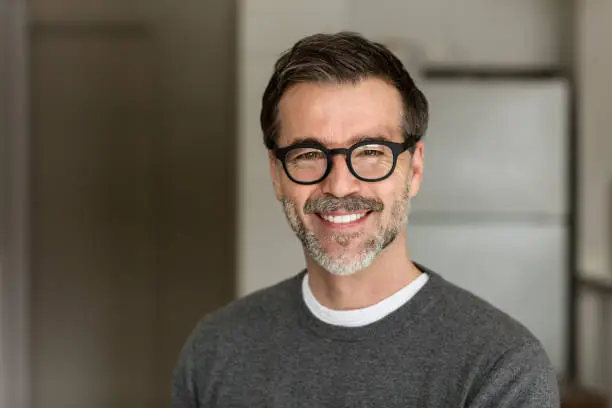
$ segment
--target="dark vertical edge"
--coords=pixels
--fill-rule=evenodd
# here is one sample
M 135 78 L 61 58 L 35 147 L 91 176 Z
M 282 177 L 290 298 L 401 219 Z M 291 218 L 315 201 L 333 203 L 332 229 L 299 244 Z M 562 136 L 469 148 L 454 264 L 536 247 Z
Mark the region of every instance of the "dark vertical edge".
M 19 329 L 20 334 L 18 351 L 19 355 L 18 372 L 14 373 L 19 383 L 14 391 L 17 405 L 27 408 L 32 406 L 33 396 L 33 374 L 32 370 L 33 356 L 32 291 L 33 285 L 32 219 L 33 211 L 32 188 L 31 184 L 32 180 L 31 101 L 30 79 L 31 75 L 31 34 L 28 28 L 29 12 L 29 2 L 26 0 L 14 1 L 13 27 L 15 38 L 15 74 L 12 78 L 15 82 L 16 135 L 19 141 L 13 153 L 17 154 L 15 172 L 20 177 L 15 181 L 19 188 L 14 196 L 15 201 L 16 215 L 19 220 L 17 228 L 20 234 L 17 238 L 19 242 L 17 254 L 20 258 L 19 278 L 20 284 L 19 291 L 21 295 L 20 303 L 21 307 L 20 314 L 21 325 Z
M 568 341 L 566 369 L 568 381 L 575 383 L 578 378 L 578 324 L 579 268 L 578 264 L 579 222 L 579 180 L 580 158 L 579 133 L 578 102 L 579 97 L 574 73 L 569 79 L 569 121 L 568 152 L 567 156 L 568 160 L 568 248 L 567 254 L 568 276 L 568 314 L 567 337 Z
M 28 85 L 27 94 L 29 101 L 27 114 L 30 121 L 28 130 L 29 142 L 28 152 L 30 161 L 29 168 L 28 186 L 30 199 L 27 205 L 30 218 L 29 230 L 30 234 L 29 248 L 30 254 L 30 286 L 29 290 L 31 298 L 29 302 L 30 338 L 29 350 L 30 354 L 30 359 L 28 368 L 30 373 L 30 391 L 29 408 L 35 408 L 42 406 L 39 389 L 39 382 L 37 366 L 40 331 L 36 324 L 39 317 L 38 311 L 40 307 L 37 295 L 39 291 L 39 267 L 40 247 L 39 232 L 40 218 L 37 213 L 38 203 L 40 199 L 40 181 L 38 176 L 40 172 L 38 147 L 39 143 L 39 127 L 37 121 L 33 120 L 39 112 L 39 102 L 36 94 L 38 81 L 36 68 L 39 64 L 38 57 L 40 35 L 30 23 L 27 29 L 28 36 L 27 45 L 28 66 L 25 73 Z
M 154 353 L 158 356 L 164 356 L 166 352 L 165 338 L 160 332 L 160 328 L 164 327 L 163 312 L 164 302 L 163 293 L 166 263 L 164 257 L 164 239 L 167 211 L 167 202 L 165 196 L 167 156 L 164 155 L 164 140 L 170 133 L 170 128 L 168 114 L 169 110 L 168 105 L 169 101 L 167 81 L 167 66 L 160 61 L 155 61 L 149 68 L 158 85 L 154 89 L 154 106 L 152 114 L 155 118 L 157 129 L 151 136 L 152 172 L 152 206 L 153 217 L 151 231 L 153 235 L 153 261 L 154 265 L 153 276 L 154 303 L 153 308 L 153 322 L 151 329 Z M 158 22 L 154 22 L 147 36 L 149 40 L 148 44 L 151 48 L 151 56 L 159 58 L 163 55 L 163 41 Z M 153 387 L 166 387 L 165 367 L 163 358 L 158 358 L 153 364 L 155 371 L 152 375 L 151 379 Z
M 560 34 L 561 41 L 560 48 L 560 54 L 568 72 L 569 102 L 568 122 L 569 120 L 567 151 L 566 159 L 568 163 L 568 186 L 567 190 L 568 214 L 568 240 L 567 263 L 568 294 L 567 311 L 567 345 L 566 378 L 568 382 L 574 383 L 578 382 L 579 363 L 578 358 L 579 346 L 578 342 L 579 288 L 579 263 L 578 256 L 579 234 L 579 204 L 580 156 L 579 129 L 579 93 L 577 81 L 577 19 L 577 5 L 575 0 L 565 0 L 561 3 Z
M 31 227 L 30 162 L 29 85 L 29 34 L 27 28 L 28 13 L 26 0 L 0 1 L 0 74 L 0 148 L 0 172 L 0 246 L 0 324 L 5 327 L 0 328 L 0 356 L 5 364 L 0 369 L 0 375 L 11 373 L 1 380 L 0 406 L 4 402 L 8 406 L 25 407 L 30 406 L 31 373 L 30 366 L 32 349 L 30 316 L 31 310 Z
M 232 134 L 234 138 L 234 154 L 235 158 L 232 169 L 233 191 L 232 212 L 233 210 L 234 257 L 233 261 L 234 291 L 234 298 L 240 296 L 241 292 L 241 264 L 240 260 L 241 254 L 241 242 L 240 237 L 243 220 L 241 214 L 241 205 L 240 201 L 245 199 L 241 190 L 241 166 L 245 165 L 240 161 L 241 125 L 244 116 L 241 106 L 241 96 L 243 92 L 242 88 L 244 85 L 241 80 L 241 71 L 246 58 L 243 52 L 242 35 L 242 31 L 245 25 L 245 8 L 244 1 L 240 0 L 232 0 L 233 6 L 233 23 L 235 24 L 233 32 L 234 38 L 234 45 L 233 56 L 234 60 L 232 76 L 233 80 L 232 98 L 233 122 Z
M 231 275 L 232 298 L 236 298 L 238 294 L 239 268 L 238 262 L 239 250 L 239 216 L 238 212 L 240 207 L 238 201 L 240 199 L 238 191 L 240 184 L 238 178 L 240 174 L 236 158 L 240 141 L 239 128 L 239 103 L 239 66 L 241 62 L 239 57 L 240 49 L 240 22 L 239 9 L 241 1 L 237 0 L 230 0 L 230 17 L 228 33 L 229 37 L 228 42 L 232 48 L 229 54 L 228 66 L 229 74 L 229 84 L 227 106 L 227 119 L 228 132 L 231 136 L 231 148 L 227 150 L 230 156 L 226 162 L 228 166 L 228 179 L 233 185 L 228 189 L 231 220 L 226 233 L 230 234 L 229 241 L 231 245 Z

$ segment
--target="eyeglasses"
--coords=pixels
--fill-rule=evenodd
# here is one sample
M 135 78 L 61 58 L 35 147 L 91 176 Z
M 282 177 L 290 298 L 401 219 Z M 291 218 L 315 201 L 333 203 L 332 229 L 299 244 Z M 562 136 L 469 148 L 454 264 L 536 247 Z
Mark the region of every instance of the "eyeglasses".
M 344 154 L 349 171 L 359 180 L 367 182 L 377 182 L 388 178 L 394 171 L 398 156 L 407 150 L 414 151 L 414 144 L 420 139 L 415 136 L 409 136 L 404 143 L 385 141 L 361 141 L 348 148 L 327 149 L 319 143 L 312 141 L 299 143 L 285 147 L 274 149 L 275 157 L 280 160 L 287 175 L 293 182 L 304 185 L 309 185 L 319 183 L 328 176 L 332 169 L 333 155 Z

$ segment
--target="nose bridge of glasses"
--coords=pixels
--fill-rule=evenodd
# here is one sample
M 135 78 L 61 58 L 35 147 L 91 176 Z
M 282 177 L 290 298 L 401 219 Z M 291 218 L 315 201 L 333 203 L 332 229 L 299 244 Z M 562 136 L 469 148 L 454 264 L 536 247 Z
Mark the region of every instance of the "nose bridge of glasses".
M 330 161 L 329 165 L 331 166 L 331 171 L 338 170 L 338 163 L 334 162 L 343 162 L 346 167 L 346 170 L 348 170 L 348 166 L 350 166 L 350 156 L 349 158 L 351 152 L 349 148 L 335 148 L 328 150 L 328 160 Z
M 355 181 L 355 177 L 349 166 L 351 165 L 349 157 L 350 153 L 350 149 L 344 148 L 330 149 L 328 157 L 330 169 L 325 181 L 327 183 L 339 187 L 339 185 L 351 185 Z
M 333 148 L 335 149 L 330 149 L 328 150 L 330 158 L 338 155 L 348 155 L 350 149 L 346 148 Z

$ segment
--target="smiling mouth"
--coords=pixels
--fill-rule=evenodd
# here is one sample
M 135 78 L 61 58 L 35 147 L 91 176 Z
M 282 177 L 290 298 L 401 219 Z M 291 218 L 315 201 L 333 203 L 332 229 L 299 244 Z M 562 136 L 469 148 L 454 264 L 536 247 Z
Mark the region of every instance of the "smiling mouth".
M 317 213 L 318 217 L 327 223 L 339 226 L 356 224 L 361 222 L 373 211 L 365 211 L 367 212 L 345 213 L 338 213 L 334 214 L 328 213 Z

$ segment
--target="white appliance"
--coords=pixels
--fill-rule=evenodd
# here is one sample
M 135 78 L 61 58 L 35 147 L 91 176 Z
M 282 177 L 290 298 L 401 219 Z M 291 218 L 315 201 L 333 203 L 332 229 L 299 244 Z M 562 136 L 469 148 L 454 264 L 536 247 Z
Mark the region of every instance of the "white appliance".
M 430 103 L 430 126 L 425 139 L 425 157 L 424 178 L 421 191 L 413 201 L 408 231 L 410 252 L 413 258 L 451 281 L 487 300 L 524 324 L 540 339 L 559 373 L 565 372 L 568 278 L 567 254 L 568 248 L 568 148 L 569 87 L 564 79 L 526 80 L 483 80 L 431 79 L 420 85 Z

